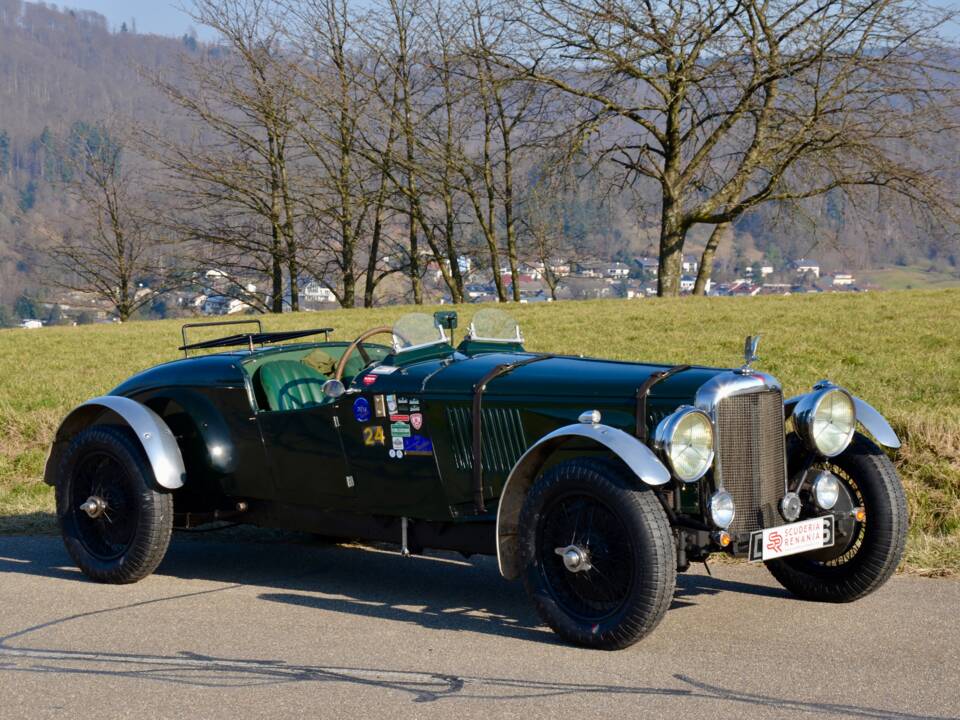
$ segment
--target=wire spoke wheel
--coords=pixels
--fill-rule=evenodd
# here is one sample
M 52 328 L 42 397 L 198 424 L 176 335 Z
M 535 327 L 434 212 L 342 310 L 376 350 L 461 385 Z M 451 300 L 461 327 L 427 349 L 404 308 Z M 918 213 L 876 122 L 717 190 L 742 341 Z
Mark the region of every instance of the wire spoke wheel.
M 132 492 L 131 478 L 119 460 L 107 452 L 100 451 L 87 454 L 77 464 L 71 486 L 71 505 L 75 518 L 79 539 L 90 553 L 101 560 L 108 560 L 116 558 L 123 554 L 129 546 L 137 528 L 138 512 Z M 102 509 L 93 517 L 81 507 L 91 499 L 95 499 L 102 504 Z
M 653 630 L 662 618 L 672 600 L 676 578 L 675 551 L 671 528 L 658 498 L 622 465 L 604 458 L 586 457 L 572 459 L 549 468 L 533 485 L 525 501 L 519 519 L 520 541 L 519 549 L 525 587 L 542 619 L 562 638 L 574 644 L 601 649 L 620 649 L 632 644 Z
M 908 522 L 906 503 L 903 487 L 892 463 L 877 445 L 858 432 L 848 448 L 837 457 L 815 463 L 815 467 L 833 473 L 845 488 L 854 507 L 863 507 L 866 515 L 864 522 L 855 521 L 852 531 L 841 546 L 769 561 L 765 564 L 775 578 L 788 590 L 805 599 L 829 602 L 849 602 L 860 598 L 879 588 L 895 571 L 904 551 Z
M 635 555 L 632 541 L 623 523 L 612 510 L 595 498 L 580 494 L 572 494 L 556 498 L 544 511 L 539 528 L 537 544 L 540 568 L 555 600 L 571 613 L 585 620 L 601 620 L 619 610 L 628 597 L 635 571 Z M 589 566 L 582 570 L 570 570 L 560 552 L 564 547 L 574 547 L 586 557 Z
M 865 544 L 867 532 L 867 522 L 855 522 L 853 532 L 838 555 L 821 563 L 827 567 L 840 567 L 853 560 Z M 816 466 L 820 469 L 826 470 L 834 474 L 846 488 L 849 493 L 855 507 L 864 507 L 869 518 L 871 510 L 866 507 L 863 495 L 855 480 L 841 466 L 831 463 L 824 463 Z
M 152 468 L 136 436 L 127 428 L 110 425 L 96 425 L 79 432 L 63 454 L 55 483 L 58 519 L 66 549 L 82 571 L 96 581 L 118 584 L 135 582 L 152 573 L 162 560 L 168 547 L 172 530 L 173 496 L 157 488 Z

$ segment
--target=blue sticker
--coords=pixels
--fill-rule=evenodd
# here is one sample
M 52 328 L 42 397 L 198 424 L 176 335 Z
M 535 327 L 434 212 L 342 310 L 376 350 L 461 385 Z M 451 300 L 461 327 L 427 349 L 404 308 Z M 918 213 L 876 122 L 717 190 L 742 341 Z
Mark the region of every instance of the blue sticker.
M 406 454 L 411 455 L 433 455 L 433 447 L 430 439 L 421 435 L 410 435 L 412 436 L 403 438 L 403 449 Z
M 357 422 L 368 422 L 371 417 L 371 409 L 369 401 L 363 397 L 358 397 L 353 404 L 353 413 Z

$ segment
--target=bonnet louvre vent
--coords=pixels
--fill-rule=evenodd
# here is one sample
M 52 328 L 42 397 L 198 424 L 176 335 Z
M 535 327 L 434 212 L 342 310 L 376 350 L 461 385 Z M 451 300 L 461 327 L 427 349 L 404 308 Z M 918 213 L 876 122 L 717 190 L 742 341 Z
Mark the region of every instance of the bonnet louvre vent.
M 509 472 L 526 449 L 527 445 L 522 426 L 519 410 L 502 408 L 483 408 L 482 413 L 482 454 L 484 471 L 499 472 Z M 460 470 L 471 470 L 473 466 L 472 459 L 472 411 L 467 407 L 448 407 L 446 411 L 452 438 L 453 454 L 456 467 Z

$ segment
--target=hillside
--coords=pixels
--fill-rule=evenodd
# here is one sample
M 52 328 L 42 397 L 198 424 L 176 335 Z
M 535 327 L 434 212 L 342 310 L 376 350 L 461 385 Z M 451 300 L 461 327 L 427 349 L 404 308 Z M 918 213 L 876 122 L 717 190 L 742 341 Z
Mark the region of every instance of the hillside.
M 42 240 L 32 228 L 62 219 L 66 213 L 55 141 L 69 138 L 72 129 L 80 123 L 92 124 L 99 120 L 149 122 L 177 133 L 176 123 L 165 120 L 166 102 L 140 74 L 165 69 L 175 72 L 179 57 L 197 46 L 189 37 L 185 40 L 129 33 L 111 33 L 103 16 L 93 12 L 58 11 L 54 7 L 11 0 L 0 0 L 0 304 L 9 306 L 22 290 L 42 285 Z
M 0 319 L 7 317 L 22 294 L 41 300 L 52 297 L 49 262 L 45 250 L 51 238 L 69 231 L 72 211 L 64 192 L 67 170 L 61 153 L 91 126 L 104 120 L 121 127 L 143 122 L 168 137 L 185 138 L 194 132 L 144 76 L 158 72 L 176 84 L 184 59 L 218 51 L 189 37 L 173 38 L 110 31 L 104 17 L 94 12 L 60 11 L 55 6 L 14 0 L 0 0 Z M 828 270 L 854 271 L 899 266 L 920 268 L 915 279 L 877 280 L 880 286 L 901 287 L 932 279 L 929 269 L 945 280 L 955 279 L 960 271 L 960 240 L 952 229 L 929 224 L 910 208 L 888 199 L 864 197 L 858 204 L 836 191 L 792 209 L 770 204 L 737 221 L 731 242 L 725 243 L 718 254 L 718 272 L 731 276 L 762 257 L 780 269 L 799 257 L 814 257 Z M 633 187 L 612 191 L 589 174 L 555 203 L 562 215 L 559 232 L 582 258 L 630 261 L 638 256 L 655 254 L 658 227 L 656 199 Z M 945 164 L 960 168 L 960 143 L 946 133 L 931 150 Z M 522 199 L 537 173 L 534 166 L 517 173 L 518 197 Z M 694 228 L 689 238 L 688 252 L 698 253 L 709 231 L 705 226 Z M 480 245 L 478 236 L 466 240 Z
M 943 290 L 771 298 L 690 298 L 655 300 L 567 302 L 513 307 L 531 350 L 587 354 L 626 359 L 733 366 L 740 362 L 744 335 L 763 332 L 759 367 L 782 380 L 787 396 L 802 392 L 824 376 L 853 390 L 889 418 L 905 443 L 896 459 L 908 491 L 912 523 L 907 563 L 911 570 L 935 574 L 960 572 L 960 290 Z M 39 480 L 51 437 L 61 417 L 81 401 L 105 392 L 136 371 L 178 357 L 179 325 L 173 321 L 104 326 L 0 331 L 0 531 L 52 530 L 52 491 Z M 350 339 L 369 326 L 388 324 L 412 307 L 385 308 L 287 315 L 267 319 L 267 330 L 326 325 L 336 327 L 334 339 Z M 477 306 L 461 306 L 460 328 L 466 327 Z

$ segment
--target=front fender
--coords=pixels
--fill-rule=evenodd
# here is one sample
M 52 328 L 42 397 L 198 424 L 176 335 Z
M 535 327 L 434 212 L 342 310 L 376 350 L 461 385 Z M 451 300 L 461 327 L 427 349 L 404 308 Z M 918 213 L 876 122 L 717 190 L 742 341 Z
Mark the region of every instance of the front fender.
M 44 478 L 47 484 L 54 485 L 62 454 L 72 439 L 83 430 L 105 417 L 119 421 L 131 428 L 143 448 L 152 468 L 157 483 L 163 488 L 173 490 L 183 486 L 185 475 L 184 463 L 174 435 L 157 413 L 135 400 L 121 396 L 104 396 L 89 400 L 72 411 L 60 425 L 46 463 Z
M 901 441 L 887 420 L 878 411 L 865 401 L 858 397 L 851 394 L 854 404 L 857 422 L 863 426 L 876 440 L 879 444 L 894 449 L 901 448 Z M 799 401 L 813 393 L 808 393 L 785 400 L 785 416 L 790 417 Z M 815 392 L 820 388 L 815 388 Z
M 506 579 L 514 579 L 519 577 L 521 570 L 517 556 L 519 544 L 519 518 L 524 500 L 540 469 L 546 461 L 558 448 L 571 439 L 587 439 L 608 449 L 619 458 L 646 484 L 655 486 L 664 485 L 671 480 L 670 472 L 649 448 L 636 438 L 618 429 L 602 424 L 576 424 L 560 428 L 546 435 L 527 450 L 514 466 L 508 477 L 499 501 L 496 520 L 497 556 L 499 570 Z

